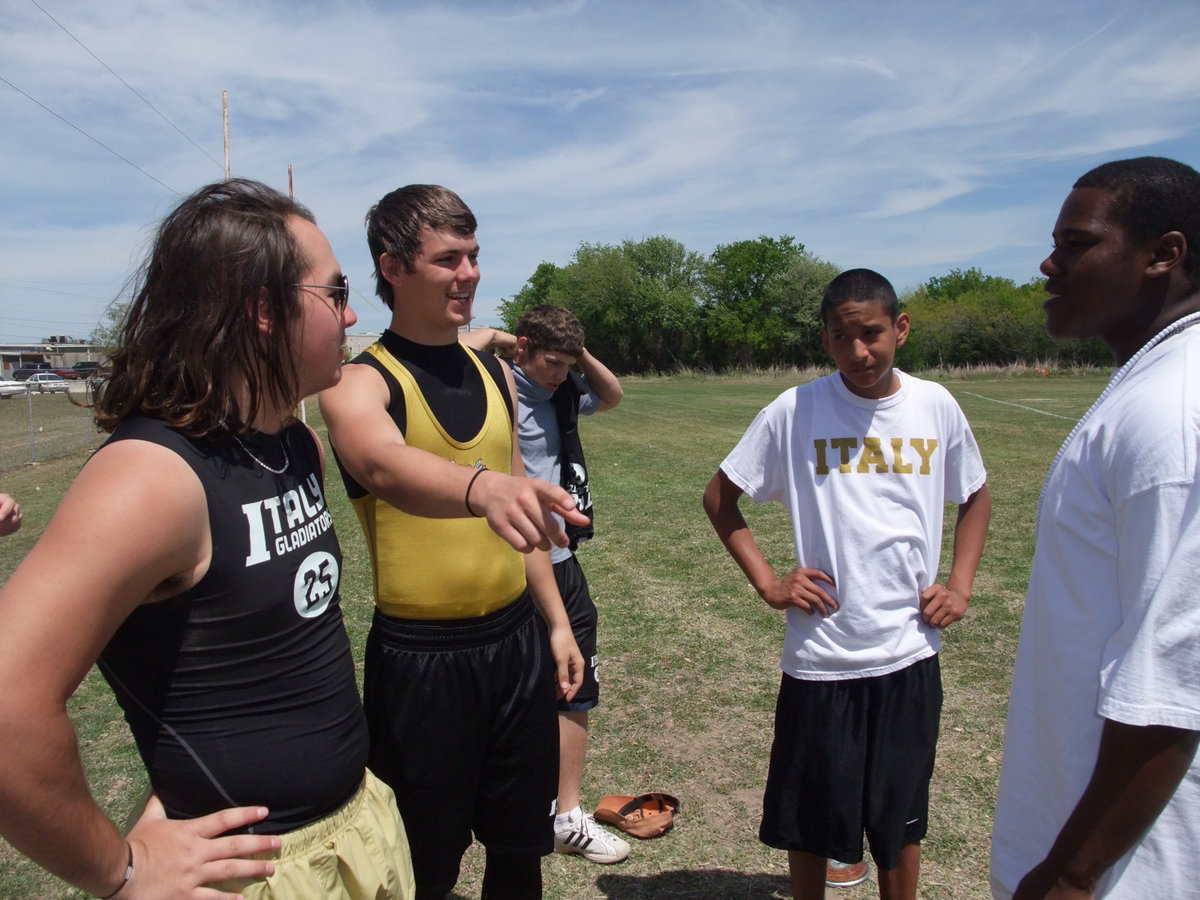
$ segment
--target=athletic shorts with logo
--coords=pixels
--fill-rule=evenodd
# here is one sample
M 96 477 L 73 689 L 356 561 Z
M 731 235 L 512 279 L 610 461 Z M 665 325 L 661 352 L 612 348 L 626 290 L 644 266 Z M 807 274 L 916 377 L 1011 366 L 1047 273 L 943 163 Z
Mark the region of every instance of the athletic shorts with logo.
M 553 851 L 552 803 L 557 791 L 559 739 L 555 704 L 554 665 L 545 625 L 526 593 L 509 605 L 479 618 L 442 620 L 397 619 L 376 611 L 366 647 L 364 703 L 371 739 L 369 768 L 393 788 L 409 837 L 415 880 L 421 892 L 448 894 L 457 881 L 462 856 L 474 836 L 490 849 L 509 854 L 543 856 Z
M 893 673 L 867 678 L 823 681 L 801 680 L 782 675 L 759 840 L 771 847 L 810 853 L 852 863 L 862 859 L 862 838 L 864 830 L 878 868 L 885 870 L 898 866 L 903 845 L 922 841 L 927 829 L 929 786 L 933 771 L 942 699 L 939 661 L 936 654 Z
M 598 705 L 599 691 L 597 640 L 598 613 L 583 572 L 576 556 L 572 554 L 569 558 L 553 565 L 555 579 L 579 649 L 585 663 L 583 683 L 571 701 L 560 698 L 558 702 L 558 711 L 580 711 L 593 709 Z

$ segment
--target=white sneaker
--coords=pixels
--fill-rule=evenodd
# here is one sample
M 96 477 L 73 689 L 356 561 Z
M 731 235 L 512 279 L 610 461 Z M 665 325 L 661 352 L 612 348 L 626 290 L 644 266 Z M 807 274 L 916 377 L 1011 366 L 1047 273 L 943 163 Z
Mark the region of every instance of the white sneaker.
M 556 822 L 554 840 L 555 850 L 564 854 L 578 853 L 591 861 L 604 864 L 611 864 L 621 862 L 629 855 L 630 846 L 626 841 L 606 830 L 596 823 L 592 815 L 579 809 L 578 819 L 573 812 L 562 825 Z

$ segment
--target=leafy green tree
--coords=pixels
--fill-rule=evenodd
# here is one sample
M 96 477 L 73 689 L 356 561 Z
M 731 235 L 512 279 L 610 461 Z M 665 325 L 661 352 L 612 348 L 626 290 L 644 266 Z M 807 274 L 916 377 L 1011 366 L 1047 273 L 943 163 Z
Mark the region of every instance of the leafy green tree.
M 89 337 L 89 342 L 96 346 L 104 357 L 110 358 L 119 345 L 121 333 L 128 308 L 128 301 L 114 301 L 106 309 L 103 320 L 92 331 Z
M 820 303 L 826 287 L 842 271 L 837 264 L 820 259 L 803 248 L 792 262 L 783 279 L 772 288 L 779 293 L 772 303 L 778 308 L 783 325 L 779 363 L 800 367 L 825 364 L 829 361 L 820 340 Z
M 1041 307 L 1044 296 L 1044 281 L 1039 278 L 1020 285 L 1007 278 L 986 275 L 974 268 L 965 270 L 952 269 L 948 275 L 933 278 L 903 299 L 903 307 L 913 323 L 908 341 L 896 356 L 899 366 L 914 370 L 947 366 L 1052 362 L 1062 364 L 1108 364 L 1107 354 L 1100 342 L 1075 340 L 1055 343 L 1044 330 L 1045 317 Z
M 498 312 L 507 329 L 511 331 L 522 314 L 535 306 L 549 303 L 553 284 L 560 270 L 554 263 L 542 262 L 519 292 L 510 300 L 505 298 L 499 303 Z
M 820 358 L 818 309 L 824 288 L 840 269 L 810 253 L 791 236 L 765 237 L 718 246 L 710 256 L 706 279 L 705 338 L 711 364 L 718 369 L 742 366 L 806 365 Z
M 556 303 L 576 313 L 584 328 L 589 349 L 617 372 L 667 371 L 695 363 L 695 323 L 704 258 L 666 236 L 655 236 L 638 241 L 627 240 L 619 245 L 582 243 L 566 266 L 543 263 L 512 301 L 501 303 L 503 320 L 511 329 L 522 312 L 539 303 Z

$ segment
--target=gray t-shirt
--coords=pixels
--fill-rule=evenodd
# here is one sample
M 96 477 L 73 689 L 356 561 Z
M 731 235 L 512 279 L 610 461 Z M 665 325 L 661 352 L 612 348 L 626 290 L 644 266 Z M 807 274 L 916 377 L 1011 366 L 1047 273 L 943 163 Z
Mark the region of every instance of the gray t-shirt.
M 528 378 L 519 365 L 510 362 L 518 394 L 519 407 L 517 413 L 519 443 L 527 476 L 543 479 L 553 484 L 560 484 L 560 463 L 561 441 L 554 405 L 551 401 L 554 394 L 544 386 Z M 591 415 L 599 409 L 601 400 L 584 378 L 585 392 L 580 396 L 579 415 Z M 568 548 L 552 547 L 551 552 L 552 563 L 559 563 L 573 555 Z

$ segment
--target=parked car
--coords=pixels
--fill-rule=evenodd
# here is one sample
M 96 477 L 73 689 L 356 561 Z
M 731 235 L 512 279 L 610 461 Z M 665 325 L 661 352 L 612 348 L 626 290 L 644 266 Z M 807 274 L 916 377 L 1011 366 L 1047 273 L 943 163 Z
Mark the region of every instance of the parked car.
M 90 377 L 96 375 L 99 371 L 102 365 L 97 361 L 81 361 L 75 363 L 72 368 L 79 377 Z
M 17 381 L 0 378 L 0 398 L 7 399 L 17 395 L 23 395 L 27 393 L 29 389 L 29 385 L 24 381 Z
M 37 373 L 52 370 L 50 363 L 32 363 L 17 368 L 13 373 L 13 379 L 19 381 L 27 380 L 31 376 Z
M 29 391 L 52 392 L 67 392 L 69 388 L 68 381 L 52 371 L 43 371 L 31 375 L 26 381 Z

